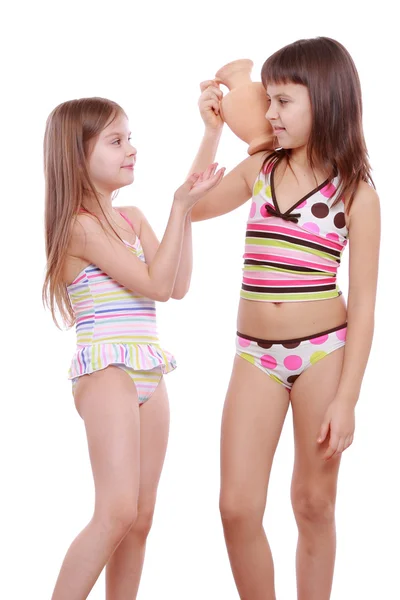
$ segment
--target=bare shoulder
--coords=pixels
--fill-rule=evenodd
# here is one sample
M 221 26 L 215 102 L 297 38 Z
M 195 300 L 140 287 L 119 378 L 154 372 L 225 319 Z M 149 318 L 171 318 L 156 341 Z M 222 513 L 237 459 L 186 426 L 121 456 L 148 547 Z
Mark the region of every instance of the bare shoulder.
M 261 151 L 252 155 L 247 158 L 241 163 L 242 169 L 243 174 L 250 189 L 252 189 L 255 181 L 257 178 L 262 168 L 264 163 L 268 158 L 272 151 Z
M 354 203 L 359 202 L 367 203 L 375 205 L 379 203 L 379 197 L 374 187 L 368 183 L 362 180 L 358 186 L 355 196 Z
M 117 207 L 115 208 L 129 218 L 137 235 L 140 237 L 141 227 L 142 223 L 145 218 L 144 214 L 138 207 L 134 206 L 125 206 L 121 207 Z
M 349 214 L 349 220 L 350 226 L 353 220 L 359 221 L 361 219 L 375 219 L 379 217 L 380 211 L 380 202 L 378 194 L 374 188 L 369 183 L 362 181 L 358 186 Z
M 104 231 L 100 223 L 93 215 L 87 214 L 80 214 L 75 216 L 71 224 L 70 254 L 79 255 L 82 249 L 86 244 L 89 239 L 94 239 L 104 235 Z
M 79 240 L 86 237 L 88 235 L 95 235 L 103 233 L 103 229 L 101 225 L 96 217 L 89 214 L 86 213 L 82 214 L 76 215 L 71 224 L 71 240 Z

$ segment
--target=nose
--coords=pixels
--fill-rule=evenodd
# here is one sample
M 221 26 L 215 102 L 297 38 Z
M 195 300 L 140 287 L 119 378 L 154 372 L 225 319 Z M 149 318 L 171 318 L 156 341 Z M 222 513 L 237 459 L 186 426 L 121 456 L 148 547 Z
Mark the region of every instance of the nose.
M 135 156 L 137 153 L 137 149 L 131 144 L 129 144 L 127 153 L 129 157 L 130 156 Z
M 273 108 L 272 101 L 269 105 L 269 107 L 265 115 L 265 118 L 268 120 L 275 120 L 278 118 L 278 114 L 275 108 Z

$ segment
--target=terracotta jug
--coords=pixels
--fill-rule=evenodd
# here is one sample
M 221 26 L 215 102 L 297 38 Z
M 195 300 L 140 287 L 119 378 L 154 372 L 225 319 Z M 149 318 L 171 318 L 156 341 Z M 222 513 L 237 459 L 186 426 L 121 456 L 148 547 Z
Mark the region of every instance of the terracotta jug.
M 247 153 L 251 155 L 261 150 L 272 149 L 274 137 L 272 127 L 265 117 L 268 108 L 265 90 L 261 82 L 253 82 L 250 77 L 254 62 L 248 59 L 240 59 L 229 63 L 219 69 L 215 76 L 215 81 L 228 87 L 229 91 L 223 98 L 221 102 L 221 117 L 238 137 L 249 144 Z

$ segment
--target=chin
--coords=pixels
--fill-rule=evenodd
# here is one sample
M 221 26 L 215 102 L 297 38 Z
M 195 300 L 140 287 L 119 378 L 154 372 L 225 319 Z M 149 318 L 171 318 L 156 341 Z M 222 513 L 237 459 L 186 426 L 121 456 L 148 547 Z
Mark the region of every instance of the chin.
M 133 183 L 134 179 L 134 175 L 133 174 L 129 174 L 129 177 L 124 177 L 123 181 L 120 181 L 119 183 L 119 187 L 124 187 L 129 185 Z

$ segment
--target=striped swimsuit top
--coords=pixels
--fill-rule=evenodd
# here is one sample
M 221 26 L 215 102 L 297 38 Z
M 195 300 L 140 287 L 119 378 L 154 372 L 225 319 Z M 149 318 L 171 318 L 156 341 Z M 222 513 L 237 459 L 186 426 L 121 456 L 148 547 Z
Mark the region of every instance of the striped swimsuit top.
M 164 372 L 168 372 L 174 360 L 172 356 L 160 348 L 157 329 L 155 301 L 125 288 L 95 265 L 89 263 L 67 288 L 76 321 L 77 349 L 72 361 L 69 374 L 70 379 L 105 367 L 111 364 L 124 364 L 132 369 L 145 370 L 161 366 Z M 145 256 L 138 236 L 133 244 L 123 241 L 127 248 L 145 263 Z M 120 214 L 133 229 L 133 225 L 121 211 Z
M 347 243 L 348 230 L 345 223 L 344 204 L 342 200 L 333 206 L 338 185 L 338 178 L 323 183 L 297 202 L 285 212 L 281 213 L 276 198 L 274 186 L 274 172 L 279 159 L 268 163 L 260 173 L 254 185 L 251 208 L 247 224 L 242 285 L 240 296 L 248 300 L 276 302 L 288 302 L 330 299 L 341 294 L 336 282 L 336 277 L 342 253 Z

